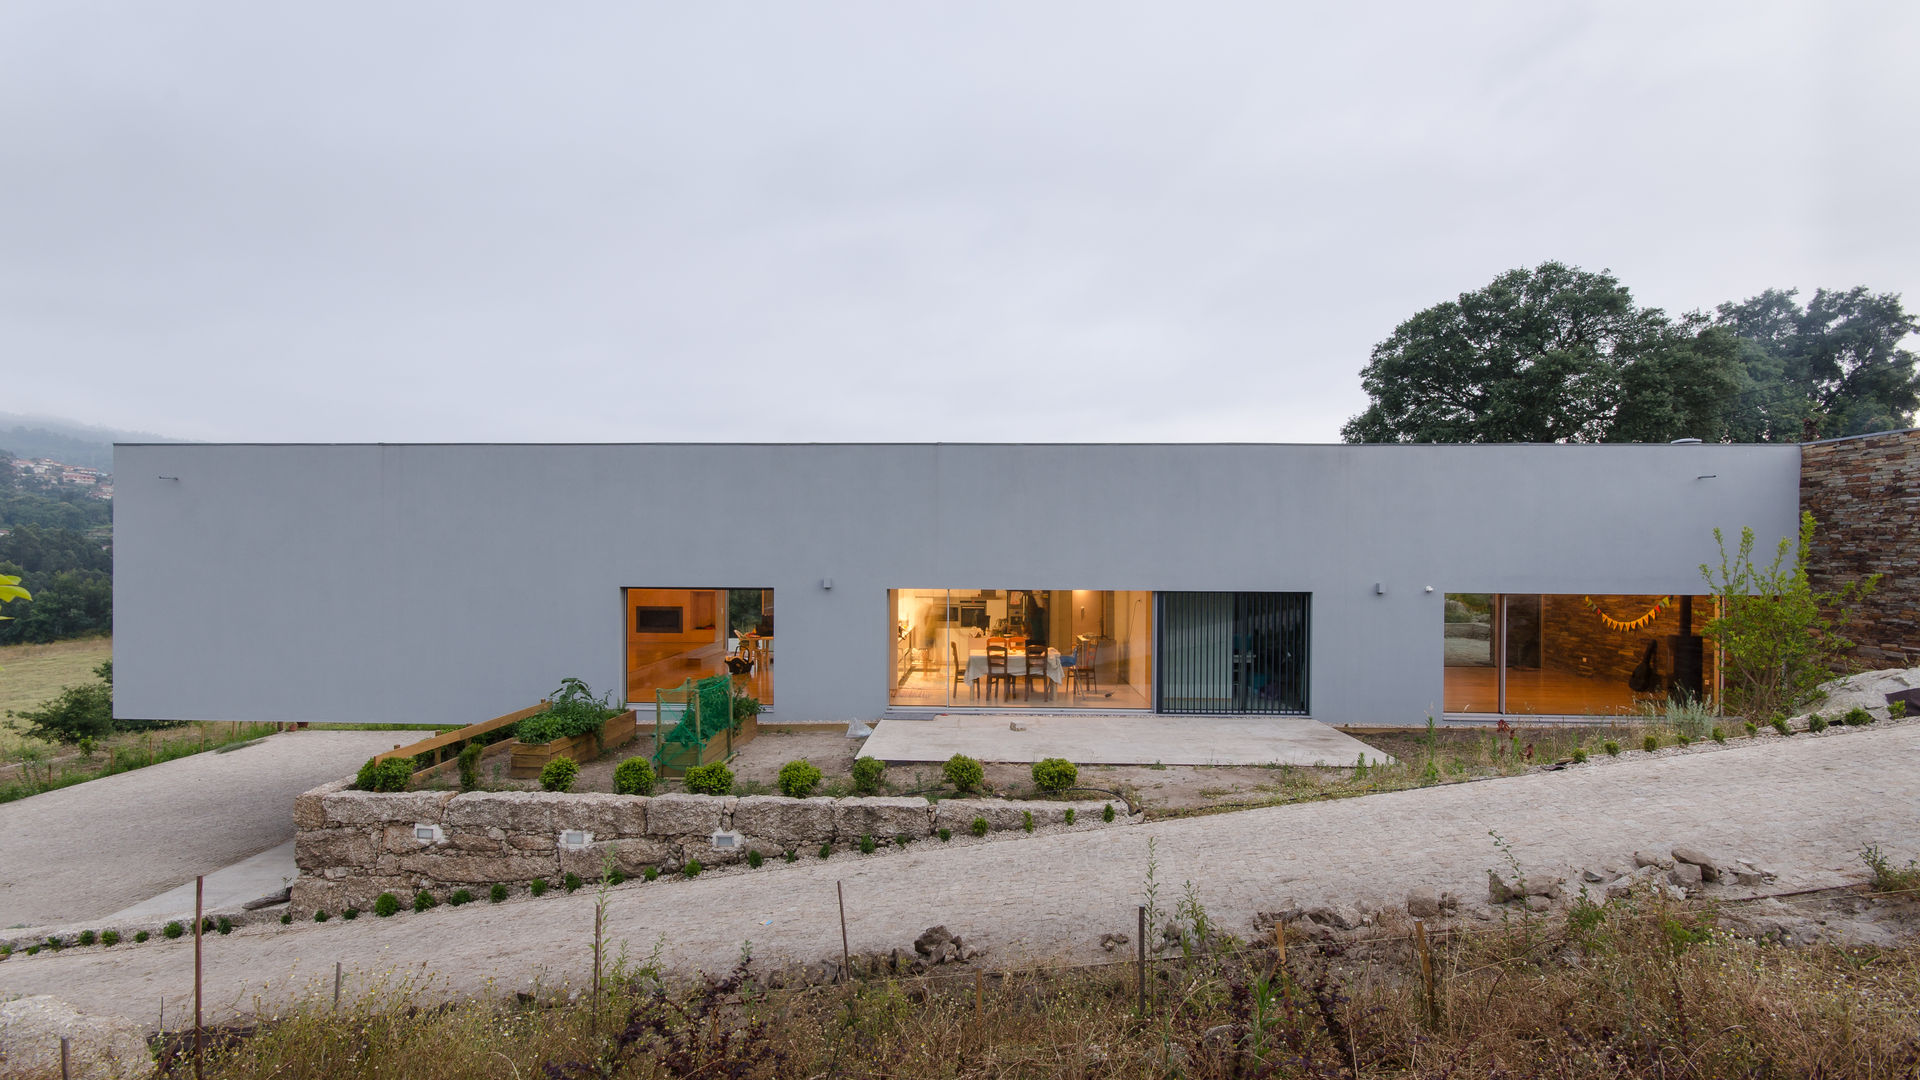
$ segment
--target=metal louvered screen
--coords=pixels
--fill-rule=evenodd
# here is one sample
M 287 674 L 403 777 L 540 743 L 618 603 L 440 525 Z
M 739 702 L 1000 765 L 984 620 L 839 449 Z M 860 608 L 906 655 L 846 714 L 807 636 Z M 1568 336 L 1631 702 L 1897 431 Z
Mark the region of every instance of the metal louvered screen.
M 1310 593 L 1214 592 L 1210 593 L 1159 593 L 1159 711 L 1167 713 L 1244 713 L 1305 715 L 1310 710 L 1307 687 Z

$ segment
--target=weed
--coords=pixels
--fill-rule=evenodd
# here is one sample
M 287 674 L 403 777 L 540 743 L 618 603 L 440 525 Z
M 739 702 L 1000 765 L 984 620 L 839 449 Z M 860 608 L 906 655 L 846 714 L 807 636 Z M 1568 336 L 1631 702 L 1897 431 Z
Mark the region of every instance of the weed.
M 697 876 L 703 869 L 703 865 L 696 859 L 690 859 L 682 866 L 681 871 L 684 877 L 691 879 Z
M 508 898 L 508 887 L 503 883 L 494 883 L 489 890 L 489 902 L 495 904 L 503 902 Z
M 1159 760 L 1157 759 L 1151 764 L 1145 767 L 1149 769 L 1157 771 L 1165 771 L 1168 767 Z
M 952 835 L 951 829 L 943 827 L 938 830 L 937 835 L 942 842 L 950 842 Z
M 988 832 L 990 827 L 988 821 L 983 817 L 977 816 L 970 825 L 970 830 L 975 837 L 984 837 Z
M 530 883 L 529 890 L 531 895 L 537 898 L 543 896 L 550 886 L 544 877 L 534 878 Z
M 437 906 L 439 902 L 427 889 L 419 889 L 413 898 L 412 907 L 415 912 L 423 912 Z
M 859 838 L 858 845 L 859 851 L 863 854 L 873 854 L 877 847 L 877 843 L 871 835 L 864 834 Z
M 1872 886 L 1878 892 L 1901 892 L 1920 890 L 1920 861 L 1910 860 L 1904 868 L 1897 867 L 1884 854 L 1877 845 L 1869 844 L 1862 849 L 1861 858 L 1872 873 Z
M 313 921 L 317 923 L 323 923 L 329 920 L 329 913 L 323 909 L 314 911 Z
M 746 860 L 749 867 L 753 869 L 758 869 L 762 865 L 763 857 L 760 851 L 756 850 L 750 850 Z

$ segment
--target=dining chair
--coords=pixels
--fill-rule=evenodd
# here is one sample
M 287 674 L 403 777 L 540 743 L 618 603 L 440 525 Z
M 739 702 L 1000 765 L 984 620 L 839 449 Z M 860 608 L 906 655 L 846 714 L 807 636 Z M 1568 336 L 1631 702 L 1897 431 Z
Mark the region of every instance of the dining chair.
M 1043 684 L 1047 700 L 1053 700 L 1053 685 L 1048 673 L 1048 649 L 1045 645 L 1027 644 L 1024 651 L 1026 665 L 1024 675 L 1026 697 L 1031 699 L 1034 680 L 1038 677 Z
M 989 644 L 986 651 L 987 663 L 987 696 L 991 700 L 996 683 L 1005 683 L 1004 693 L 1006 698 L 1010 699 L 1015 680 L 1008 667 L 1008 651 L 1006 646 Z
M 953 680 L 952 691 L 957 693 L 965 679 L 966 670 L 959 657 L 956 643 L 949 641 L 950 658 L 953 670 Z M 970 687 L 973 696 L 977 696 L 977 687 Z
M 1097 688 L 1096 668 L 1097 650 L 1095 643 L 1091 638 L 1082 636 L 1077 642 L 1072 664 L 1067 673 L 1069 678 L 1069 686 L 1077 693 L 1089 687 Z

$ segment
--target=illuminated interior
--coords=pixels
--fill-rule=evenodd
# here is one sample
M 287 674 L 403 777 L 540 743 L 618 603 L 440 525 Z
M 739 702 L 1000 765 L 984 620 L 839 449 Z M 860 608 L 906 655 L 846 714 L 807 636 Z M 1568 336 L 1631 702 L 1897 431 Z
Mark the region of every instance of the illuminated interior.
M 1152 707 L 1153 647 L 1152 595 L 1144 591 L 981 589 L 893 589 L 887 594 L 893 629 L 890 663 L 890 705 L 910 707 L 968 707 L 1062 709 L 1147 709 Z
M 1711 596 L 1477 594 L 1451 593 L 1446 595 L 1444 707 L 1446 712 L 1521 715 L 1623 715 L 1677 697 L 1713 700 L 1718 673 L 1715 650 L 1699 634 L 1713 613 Z
M 736 693 L 751 695 L 770 708 L 773 703 L 773 589 L 629 588 L 625 590 L 626 618 L 626 699 L 633 704 L 654 704 L 654 690 L 678 686 L 686 679 L 731 673 Z

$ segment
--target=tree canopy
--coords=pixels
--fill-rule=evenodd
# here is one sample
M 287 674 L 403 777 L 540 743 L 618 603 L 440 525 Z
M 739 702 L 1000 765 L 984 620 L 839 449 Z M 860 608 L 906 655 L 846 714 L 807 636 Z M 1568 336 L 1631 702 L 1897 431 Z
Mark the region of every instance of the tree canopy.
M 1821 290 L 1802 308 L 1791 291 L 1773 290 L 1740 304 L 1723 304 L 1713 317 L 1699 311 L 1672 318 L 1659 308 L 1640 307 L 1614 275 L 1550 262 L 1501 274 L 1491 284 L 1415 314 L 1375 347 L 1361 377 L 1372 404 L 1341 429 L 1348 442 L 1663 442 L 1686 437 L 1718 442 L 1800 438 L 1807 421 L 1827 436 L 1905 426 L 1920 400 L 1914 356 L 1899 345 L 1917 327 L 1895 294 Z

